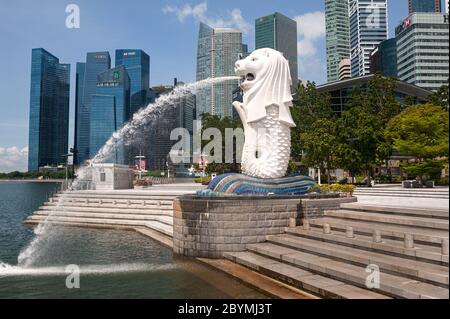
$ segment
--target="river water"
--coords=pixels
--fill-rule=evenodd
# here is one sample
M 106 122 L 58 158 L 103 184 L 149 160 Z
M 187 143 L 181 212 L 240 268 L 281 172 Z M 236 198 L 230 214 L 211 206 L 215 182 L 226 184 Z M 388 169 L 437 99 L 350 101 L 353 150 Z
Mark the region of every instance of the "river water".
M 75 228 L 51 228 L 55 232 L 51 242 L 45 243 L 43 250 L 32 266 L 23 268 L 17 266 L 17 258 L 21 251 L 34 237 L 33 231 L 22 224 L 23 220 L 37 209 L 59 186 L 51 183 L 15 182 L 0 182 L 0 298 L 176 298 L 180 299 L 193 298 L 264 298 L 261 294 L 220 273 L 194 261 L 174 256 L 171 250 L 146 237 L 134 232 Z M 80 288 L 67 289 L 68 264 L 77 266 L 80 271 Z

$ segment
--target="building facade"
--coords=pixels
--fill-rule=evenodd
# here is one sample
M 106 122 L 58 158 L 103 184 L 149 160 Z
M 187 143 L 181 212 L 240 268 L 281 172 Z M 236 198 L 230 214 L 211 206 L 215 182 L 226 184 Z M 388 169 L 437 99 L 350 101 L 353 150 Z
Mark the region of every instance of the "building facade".
M 439 13 L 442 11 L 441 4 L 441 0 L 408 0 L 408 11 L 409 15 L 416 12 L 421 13 L 430 13 L 434 12 Z
M 244 47 L 242 43 L 242 33 L 238 30 L 226 28 L 218 28 L 214 29 L 203 23 L 200 24 L 197 58 L 197 70 L 196 75 L 197 81 L 208 79 L 235 75 L 234 71 L 235 63 L 242 55 Z M 213 84 L 209 87 L 201 90 L 197 94 L 197 114 L 208 113 L 224 117 L 232 117 L 232 93 L 234 89 L 238 84 L 238 80 L 234 80 Z
M 28 166 L 28 171 L 38 171 L 40 167 L 50 165 L 57 165 L 65 162 L 63 155 L 67 154 L 68 149 L 69 119 L 70 83 L 70 64 L 64 64 L 60 63 L 58 58 L 42 48 L 32 49 L 31 70 L 30 101 L 29 128 L 29 143 Z
M 75 142 L 77 154 L 75 164 L 79 165 L 90 158 L 90 156 L 96 154 L 91 154 L 89 147 L 90 143 L 90 117 L 92 96 L 95 94 L 97 86 L 97 79 L 98 75 L 110 69 L 111 65 L 111 60 L 108 52 L 93 52 L 87 54 L 84 73 L 84 77 L 82 85 L 82 92 L 77 90 L 76 94 L 79 98 L 79 102 L 77 105 L 77 125 L 76 140 Z
M 317 91 L 320 93 L 326 93 L 330 94 L 331 99 L 330 101 L 332 110 L 338 115 L 345 111 L 349 102 L 352 92 L 356 87 L 362 90 L 366 89 L 369 81 L 375 77 L 373 74 L 364 76 L 326 84 L 317 86 Z M 406 82 L 398 81 L 394 92 L 395 98 L 401 103 L 403 103 L 407 97 L 409 103 L 417 104 L 426 103 L 426 101 L 431 92 L 427 90 Z
M 385 76 L 389 77 L 393 77 L 397 78 L 398 74 L 397 69 L 397 43 L 396 38 L 393 38 L 383 41 L 371 52 L 370 57 L 370 73 L 379 73 Z
M 74 139 L 74 149 L 75 151 L 73 161 L 74 159 L 74 163 L 79 163 L 78 147 L 79 139 L 78 135 L 80 130 L 79 127 L 81 119 L 81 111 L 83 99 L 84 84 L 84 80 L 86 65 L 86 63 L 78 62 L 76 65 L 76 79 L 75 86 L 76 84 L 75 101 L 75 116 Z
M 349 0 L 350 41 L 351 57 L 351 65 L 352 77 L 362 76 L 370 73 L 370 63 L 369 58 L 370 54 L 381 41 L 388 39 L 388 23 L 387 0 Z
M 146 105 L 146 96 L 150 83 L 150 56 L 142 50 L 130 49 L 121 49 L 115 51 L 115 66 L 117 67 L 121 65 L 125 66 L 126 69 L 130 78 L 130 93 L 131 97 L 129 118 L 140 109 Z
M 95 94 L 91 96 L 90 129 L 89 148 L 92 156 L 94 156 L 108 140 L 114 132 L 121 128 L 128 120 L 129 116 L 130 102 L 130 79 L 125 67 L 122 65 L 109 70 L 98 75 Z M 124 164 L 125 162 L 123 145 L 119 144 L 115 148 L 114 152 L 111 153 L 111 157 L 104 160 L 119 164 Z
M 449 75 L 449 25 L 448 14 L 432 13 L 413 13 L 396 28 L 398 71 L 398 75 L 400 80 L 431 90 L 436 90 L 443 85 L 448 85 Z
M 348 58 L 344 59 L 342 59 L 339 64 L 339 70 L 338 77 L 339 75 L 339 80 L 343 80 L 351 78 L 351 60 Z
M 349 4 L 348 0 L 325 0 L 326 37 L 327 65 L 327 79 L 329 83 L 339 79 L 339 65 L 342 60 L 350 58 L 349 19 Z
M 283 53 L 284 57 L 289 61 L 292 81 L 292 88 L 295 89 L 298 81 L 298 56 L 297 33 L 297 22 L 277 12 L 273 14 L 258 18 L 255 22 L 255 49 L 267 48 L 271 48 Z
M 146 160 L 146 169 L 164 171 L 169 164 L 172 172 L 174 168 L 179 173 L 186 172 L 190 165 L 172 165 L 170 158 L 170 152 L 172 148 L 177 142 L 170 139 L 172 130 L 179 128 L 185 128 L 189 133 L 191 138 L 190 145 L 185 145 L 184 150 L 189 146 L 191 151 L 188 157 L 192 159 L 192 148 L 193 124 L 196 117 L 196 96 L 190 93 L 178 99 L 172 104 L 162 110 L 158 120 L 144 127 L 135 140 L 134 147 L 136 154 L 142 153 Z M 184 85 L 175 79 L 173 86 L 160 86 L 151 88 L 149 96 L 154 96 L 153 101 L 162 95 L 169 94 L 178 85 Z

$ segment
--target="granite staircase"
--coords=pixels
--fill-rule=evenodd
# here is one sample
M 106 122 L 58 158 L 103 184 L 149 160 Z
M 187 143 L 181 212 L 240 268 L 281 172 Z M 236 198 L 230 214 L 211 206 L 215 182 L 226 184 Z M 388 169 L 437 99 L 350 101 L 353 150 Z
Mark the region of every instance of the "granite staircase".
M 268 236 L 265 243 L 247 245 L 247 252 L 227 253 L 223 257 L 273 278 L 325 298 L 377 299 L 382 298 L 444 298 L 449 299 L 449 254 L 448 250 L 449 230 L 449 212 L 439 210 L 413 209 L 389 207 L 380 207 L 351 203 L 342 205 L 340 210 L 326 211 L 324 217 L 307 221 L 300 227 L 286 228 L 285 234 Z M 371 290 L 367 287 L 366 282 L 373 266 L 380 270 L 380 284 Z
M 34 225 L 44 221 L 57 225 L 102 228 L 123 229 L 136 230 L 145 234 L 153 233 L 162 238 L 170 246 L 173 233 L 173 202 L 175 197 L 188 192 L 164 191 L 157 190 L 129 191 L 74 191 L 56 194 L 45 203 L 32 215 L 25 220 L 25 224 Z

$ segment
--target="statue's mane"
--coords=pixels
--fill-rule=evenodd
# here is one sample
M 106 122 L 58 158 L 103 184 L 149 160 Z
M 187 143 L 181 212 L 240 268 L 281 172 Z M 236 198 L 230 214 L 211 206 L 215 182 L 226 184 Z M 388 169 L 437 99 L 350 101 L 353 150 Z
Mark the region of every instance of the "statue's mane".
M 279 108 L 279 120 L 292 127 L 296 126 L 290 113 L 290 108 L 293 104 L 292 103 L 291 87 L 292 83 L 288 62 L 281 53 L 272 49 L 261 49 L 253 52 L 251 56 L 256 54 L 260 54 L 266 56 L 269 63 L 264 68 L 262 72 L 257 74 L 253 87 L 248 91 L 244 93 L 243 102 L 246 109 L 247 123 L 257 121 L 267 116 L 266 108 L 271 105 L 277 105 Z

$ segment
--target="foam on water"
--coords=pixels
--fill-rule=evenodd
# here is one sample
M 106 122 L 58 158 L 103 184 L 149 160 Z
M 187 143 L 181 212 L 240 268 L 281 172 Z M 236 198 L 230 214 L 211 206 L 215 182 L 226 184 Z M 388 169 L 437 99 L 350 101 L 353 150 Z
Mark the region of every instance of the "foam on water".
M 212 78 L 175 87 L 171 93 L 160 96 L 155 102 L 137 112 L 130 121 L 125 124 L 122 128 L 112 134 L 110 138 L 94 157 L 91 161 L 92 164 L 97 163 L 102 163 L 110 158 L 116 147 L 125 142 L 129 144 L 144 125 L 153 125 L 161 115 L 163 111 L 168 108 L 173 107 L 175 102 L 179 99 L 186 96 L 190 93 L 195 93 L 202 89 L 210 87 L 212 85 L 228 81 L 238 80 L 240 77 L 232 76 L 227 77 Z M 34 261 L 43 248 L 45 247 L 46 243 L 52 239 L 51 222 L 52 213 L 50 213 L 44 221 L 43 221 L 34 229 L 35 237 L 26 248 L 22 250 L 18 257 L 19 269 L 30 269 Z M 81 167 L 76 171 L 77 179 L 74 180 L 69 191 L 75 191 L 81 189 L 85 185 L 84 181 L 88 179 L 88 171 L 85 167 Z M 64 193 L 59 199 L 57 205 L 64 200 Z M 0 262 L 0 275 L 2 270 Z
M 168 264 L 156 265 L 141 263 L 124 263 L 122 264 L 96 265 L 86 265 L 80 266 L 80 274 L 89 275 L 95 274 L 96 275 L 118 273 L 149 272 L 154 271 L 165 271 L 177 268 L 175 264 Z M 66 273 L 66 267 L 61 266 L 43 267 L 33 267 L 29 268 L 11 265 L 4 263 L 0 263 L 0 277 L 21 276 L 38 276 L 61 275 L 66 275 L 72 271 Z

